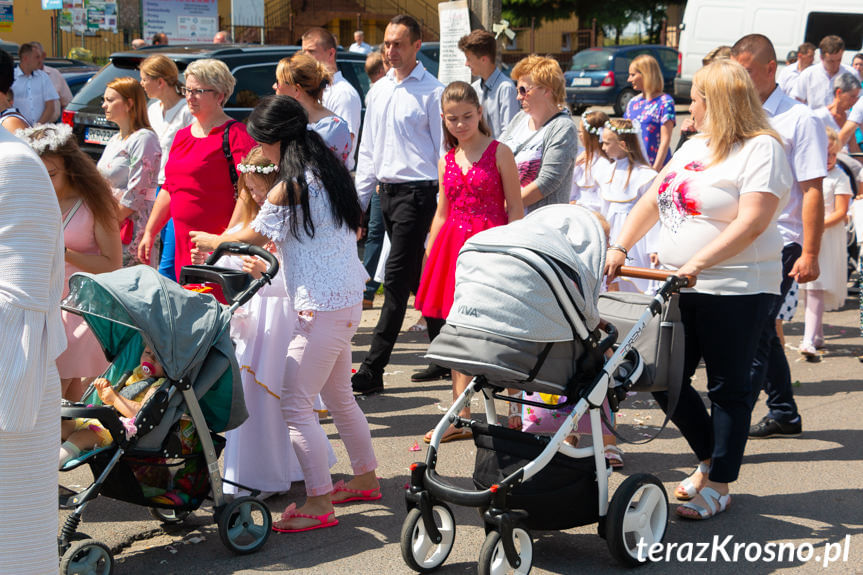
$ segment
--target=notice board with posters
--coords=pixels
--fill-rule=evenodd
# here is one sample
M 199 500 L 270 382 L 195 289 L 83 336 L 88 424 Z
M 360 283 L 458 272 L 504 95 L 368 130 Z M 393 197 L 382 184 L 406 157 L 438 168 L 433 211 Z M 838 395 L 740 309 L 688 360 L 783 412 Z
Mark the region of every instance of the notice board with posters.
M 170 43 L 210 43 L 218 29 L 218 9 L 217 0 L 143 0 L 142 7 L 144 38 L 148 40 L 156 33 L 165 33 Z
M 440 47 L 438 79 L 445 85 L 453 81 L 459 80 L 467 82 L 471 82 L 471 72 L 465 65 L 465 54 L 457 47 L 460 38 L 470 33 L 470 19 L 467 0 L 457 0 L 438 4 L 440 27 Z

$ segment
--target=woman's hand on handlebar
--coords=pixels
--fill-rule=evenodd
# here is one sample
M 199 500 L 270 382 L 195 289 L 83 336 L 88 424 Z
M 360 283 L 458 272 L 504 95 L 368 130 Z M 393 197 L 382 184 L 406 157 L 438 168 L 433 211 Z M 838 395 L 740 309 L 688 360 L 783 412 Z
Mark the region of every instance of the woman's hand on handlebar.
M 191 231 L 189 233 L 191 242 L 195 244 L 197 249 L 206 252 L 214 251 L 221 242 L 219 241 L 220 236 L 200 231 Z
M 199 250 L 196 246 L 190 250 L 191 258 L 192 263 L 197 265 L 204 264 L 210 252 Z
M 268 267 L 266 262 L 254 256 L 242 256 L 243 263 L 242 270 L 245 272 L 250 274 L 256 280 L 262 278 L 262 273 L 266 271 Z
M 606 255 L 606 261 L 604 271 L 604 275 L 606 275 L 608 281 L 610 281 L 617 277 L 619 270 L 626 262 L 626 255 L 621 251 L 614 249 L 608 249 Z

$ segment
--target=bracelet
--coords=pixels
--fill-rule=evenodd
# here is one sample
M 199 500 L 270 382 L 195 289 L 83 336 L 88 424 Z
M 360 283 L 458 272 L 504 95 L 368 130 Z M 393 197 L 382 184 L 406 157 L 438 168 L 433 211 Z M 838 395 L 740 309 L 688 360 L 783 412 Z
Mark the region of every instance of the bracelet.
M 628 251 L 622 246 L 618 244 L 612 244 L 608 246 L 607 250 L 618 251 L 624 254 L 624 256 L 628 256 Z

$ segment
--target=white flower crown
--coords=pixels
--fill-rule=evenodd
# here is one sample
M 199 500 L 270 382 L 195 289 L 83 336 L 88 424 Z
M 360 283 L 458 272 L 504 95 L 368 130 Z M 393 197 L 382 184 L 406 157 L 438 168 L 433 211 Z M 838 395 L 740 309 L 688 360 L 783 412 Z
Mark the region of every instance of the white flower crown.
M 16 136 L 26 142 L 40 156 L 48 151 L 55 152 L 61 147 L 67 144 L 69 139 L 73 137 L 72 127 L 66 124 L 40 124 L 33 127 L 22 129 L 16 131 Z M 38 138 L 33 138 L 36 133 L 40 134 Z
M 238 163 L 236 166 L 238 172 L 245 174 L 251 173 L 266 174 L 270 174 L 278 171 L 278 166 L 274 164 L 270 164 L 266 166 L 262 166 L 251 164 Z
M 610 121 L 606 122 L 604 126 L 606 128 L 618 135 L 631 134 L 636 134 L 636 135 L 640 133 L 640 124 L 635 120 L 631 120 L 632 127 L 628 128 L 617 128 L 612 125 Z
M 601 134 L 602 127 L 596 127 L 590 124 L 585 117 L 587 111 L 581 118 L 583 130 L 589 134 L 596 136 L 600 136 Z

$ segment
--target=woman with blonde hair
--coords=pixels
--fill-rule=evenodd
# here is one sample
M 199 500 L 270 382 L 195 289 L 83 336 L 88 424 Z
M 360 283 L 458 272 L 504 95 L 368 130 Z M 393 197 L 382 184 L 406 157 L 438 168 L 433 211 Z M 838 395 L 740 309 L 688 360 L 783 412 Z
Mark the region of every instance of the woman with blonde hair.
M 719 60 L 699 70 L 693 78 L 691 115 L 700 133 L 683 145 L 630 213 L 619 236 L 613 237 L 607 253 L 606 272 L 612 279 L 624 263 L 629 249 L 659 220 L 660 224 L 659 258 L 666 269 L 678 275 L 697 277 L 697 285 L 682 292 L 678 301 L 685 332 L 683 384 L 676 410 L 669 415 L 686 439 L 699 461 L 698 469 L 678 486 L 674 496 L 687 502 L 676 509 L 681 517 L 704 520 L 725 510 L 730 502 L 729 483 L 738 479 L 750 423 L 750 370 L 758 339 L 768 321 L 771 298 L 780 291 L 782 239 L 775 223 L 781 208 L 788 199 L 792 177 L 779 136 L 769 126 L 757 92 L 746 70 L 734 61 Z M 707 393 L 712 405 L 710 414 L 690 380 L 702 358 L 707 368 Z M 663 409 L 669 408 L 666 392 L 653 394 Z
M 165 167 L 175 135 L 181 129 L 191 124 L 194 119 L 182 94 L 182 85 L 179 80 L 179 72 L 175 63 L 163 54 L 153 54 L 142 61 L 139 67 L 141 84 L 149 98 L 153 100 L 148 106 L 148 117 L 151 127 L 158 137 L 162 154 L 158 178 L 157 196 L 165 180 Z M 169 220 L 160 233 L 161 255 L 158 265 L 159 273 L 174 280 L 174 232 L 173 221 Z
M 99 170 L 110 183 L 113 194 L 119 205 L 118 218 L 120 224 L 121 240 L 124 245 L 123 266 L 139 264 L 138 248 L 155 199 L 161 154 L 158 138 L 151 128 L 147 117 L 146 94 L 138 81 L 130 77 L 121 77 L 107 83 L 102 106 L 107 120 L 116 123 L 120 130 L 108 142 L 98 163 Z
M 649 164 L 659 172 L 671 157 L 670 143 L 675 121 L 675 113 L 674 100 L 670 95 L 663 93 L 664 82 L 661 70 L 655 58 L 647 54 L 641 54 L 630 63 L 628 80 L 639 94 L 629 101 L 624 115 L 626 119 L 637 121 L 640 125 L 641 135 Z
M 153 240 L 169 219 L 173 217 L 175 228 L 175 278 L 183 266 L 191 263 L 191 251 L 193 247 L 189 239 L 189 232 L 196 230 L 219 233 L 227 228 L 234 211 L 237 197 L 236 178 L 236 167 L 256 143 L 246 133 L 245 125 L 232 119 L 223 111 L 223 106 L 233 92 L 236 82 L 225 63 L 214 59 L 202 59 L 191 62 L 185 70 L 185 85 L 183 92 L 194 121 L 191 125 L 179 130 L 174 139 L 165 168 L 165 180 L 150 217 L 139 250 L 142 261 L 149 261 Z M 226 144 L 228 149 L 227 158 L 224 148 Z
M 328 146 L 343 163 L 347 163 L 352 147 L 351 135 L 347 122 L 322 105 L 322 98 L 325 88 L 332 83 L 332 76 L 325 66 L 308 54 L 299 52 L 288 58 L 284 58 L 278 63 L 275 82 L 273 88 L 278 95 L 287 95 L 297 100 L 309 116 L 310 127 L 320 135 Z
M 568 202 L 572 182 L 573 168 L 578 149 L 576 128 L 565 105 L 565 78 L 558 62 L 553 58 L 531 55 L 516 63 L 511 75 L 517 86 L 517 98 L 523 108 L 504 129 L 499 140 L 513 151 L 519 171 L 522 200 L 527 213 L 545 205 Z

